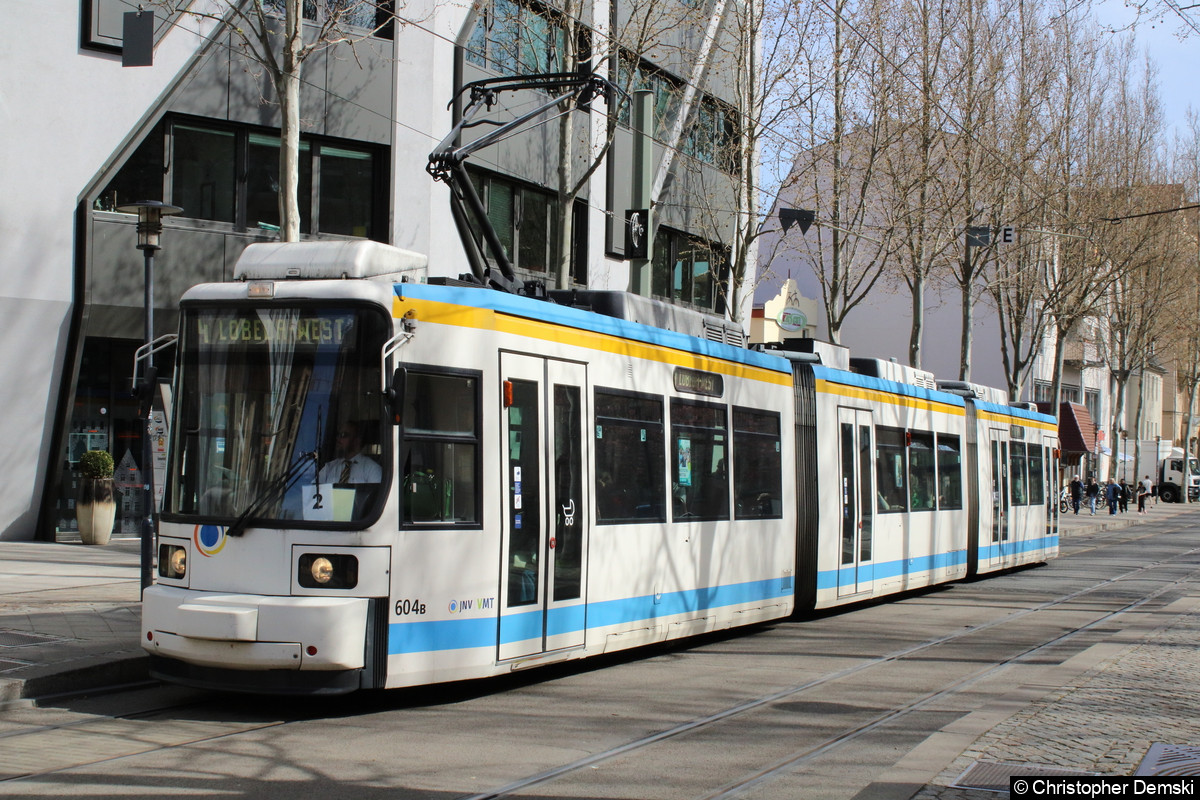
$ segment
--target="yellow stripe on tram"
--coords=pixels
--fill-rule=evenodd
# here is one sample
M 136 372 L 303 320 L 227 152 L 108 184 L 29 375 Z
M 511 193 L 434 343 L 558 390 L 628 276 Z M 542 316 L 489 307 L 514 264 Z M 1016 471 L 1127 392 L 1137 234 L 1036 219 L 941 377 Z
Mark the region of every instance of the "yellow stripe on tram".
M 1007 424 L 1038 428 L 1046 431 L 1057 432 L 1057 424 L 1044 422 L 1039 420 L 1034 420 L 1024 417 L 980 410 L 976 412 L 979 420 Z
M 393 314 L 399 318 L 409 309 L 415 310 L 419 321 L 506 333 L 540 341 L 555 342 L 623 356 L 718 373 L 734 377 L 778 385 L 792 385 L 792 375 L 641 342 L 607 334 L 518 317 L 498 311 L 409 297 L 394 300 Z
M 841 384 L 823 379 L 818 379 L 815 384 L 818 392 L 856 399 L 889 404 L 959 416 L 965 416 L 964 407 L 931 400 Z

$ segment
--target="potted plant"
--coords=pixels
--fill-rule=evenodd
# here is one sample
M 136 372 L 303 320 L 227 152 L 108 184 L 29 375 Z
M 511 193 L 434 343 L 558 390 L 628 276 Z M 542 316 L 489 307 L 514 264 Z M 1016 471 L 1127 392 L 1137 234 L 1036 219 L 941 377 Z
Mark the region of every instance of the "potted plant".
M 113 477 L 114 463 L 111 455 L 105 450 L 91 450 L 83 453 L 79 463 L 82 478 L 76 508 L 78 525 L 83 543 L 102 545 L 107 544 L 112 532 L 116 514 L 116 506 Z

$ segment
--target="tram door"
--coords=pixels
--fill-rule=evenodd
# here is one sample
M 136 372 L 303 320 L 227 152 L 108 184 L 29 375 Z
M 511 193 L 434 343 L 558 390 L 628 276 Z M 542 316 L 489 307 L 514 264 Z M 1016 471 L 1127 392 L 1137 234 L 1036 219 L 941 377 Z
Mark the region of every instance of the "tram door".
M 841 542 L 838 573 L 838 596 L 844 596 L 869 591 L 873 577 L 873 519 L 875 491 L 874 487 L 872 419 L 870 412 L 847 408 L 838 408 L 841 509 Z
M 1010 526 L 1011 518 L 1009 476 L 1009 452 L 1008 431 L 993 428 L 990 432 L 990 457 L 992 521 L 991 541 L 992 563 L 997 564 L 1011 554 Z
M 499 658 L 504 660 L 584 645 L 588 499 L 584 470 L 586 375 L 584 365 L 504 352 L 501 356 L 501 410 L 504 528 L 502 541 Z

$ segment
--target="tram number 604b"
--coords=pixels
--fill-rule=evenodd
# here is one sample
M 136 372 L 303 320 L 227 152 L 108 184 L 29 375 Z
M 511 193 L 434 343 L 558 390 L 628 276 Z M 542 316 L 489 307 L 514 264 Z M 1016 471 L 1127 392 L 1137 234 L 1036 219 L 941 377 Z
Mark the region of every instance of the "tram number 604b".
M 418 615 L 424 615 L 426 612 L 426 605 L 422 602 L 418 600 L 406 600 L 396 600 L 395 609 L 395 616 Z

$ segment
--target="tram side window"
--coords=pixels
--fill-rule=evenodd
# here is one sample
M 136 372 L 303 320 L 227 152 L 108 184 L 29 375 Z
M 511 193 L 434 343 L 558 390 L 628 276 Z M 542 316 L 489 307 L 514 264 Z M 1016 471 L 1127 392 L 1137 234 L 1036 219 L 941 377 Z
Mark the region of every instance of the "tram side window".
M 665 521 L 665 466 L 663 412 L 662 398 L 599 390 L 595 393 L 595 445 L 597 522 L 604 524 Z
M 876 457 L 878 508 L 881 513 L 896 512 L 907 511 L 908 493 L 907 469 L 905 455 L 905 433 L 903 429 L 891 428 L 879 426 L 876 430 Z
M 776 519 L 782 517 L 782 482 L 780 418 L 778 414 L 735 408 L 733 412 L 733 451 L 735 514 L 738 519 Z
M 1011 501 L 1012 505 L 1026 505 L 1028 501 L 1028 478 L 1026 472 L 1026 445 L 1022 442 L 1010 442 L 1010 471 Z
M 1028 501 L 1030 505 L 1041 505 L 1045 500 L 1045 473 L 1042 450 L 1040 446 L 1030 444 L 1028 448 L 1028 464 L 1029 484 Z
M 671 403 L 671 431 L 674 450 L 674 469 L 672 475 L 672 518 L 677 521 L 694 519 L 711 520 L 729 519 L 728 439 L 726 408 L 673 399 Z
M 404 405 L 404 438 L 401 451 L 404 460 L 401 485 L 402 524 L 408 526 L 478 524 L 479 450 L 479 431 L 478 412 L 480 379 L 477 373 L 425 372 L 409 368 Z
M 959 437 L 945 434 L 938 434 L 936 438 L 937 450 L 937 468 L 939 480 L 939 509 L 962 509 L 962 463 Z
M 908 449 L 909 467 L 909 480 L 911 495 L 911 507 L 912 511 L 923 510 L 934 510 L 936 506 L 936 476 L 933 434 L 913 431 L 910 435 L 910 441 Z

